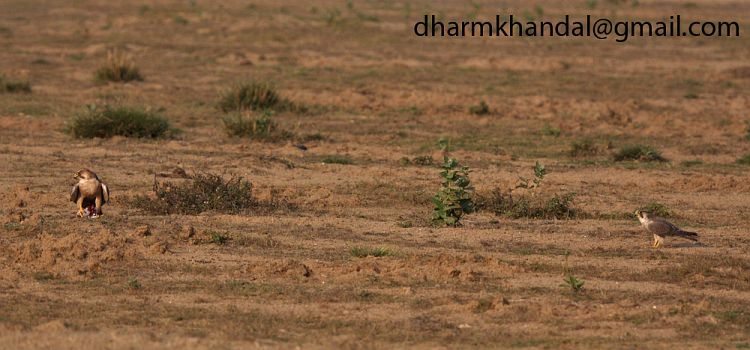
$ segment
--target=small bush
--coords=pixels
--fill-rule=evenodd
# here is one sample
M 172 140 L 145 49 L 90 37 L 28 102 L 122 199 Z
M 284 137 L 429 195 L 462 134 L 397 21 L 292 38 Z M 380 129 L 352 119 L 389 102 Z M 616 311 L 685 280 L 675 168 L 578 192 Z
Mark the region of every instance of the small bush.
M 210 242 L 214 244 L 220 245 L 224 245 L 228 242 L 229 238 L 227 235 L 221 233 L 215 232 L 210 232 Z
M 10 80 L 0 74 L 0 92 L 15 93 L 31 93 L 31 86 L 28 81 L 14 80 Z
M 741 157 L 736 160 L 736 163 L 743 165 L 750 165 L 750 154 L 745 154 L 745 155 Z
M 521 195 L 514 198 L 510 191 L 503 191 L 496 187 L 489 196 L 480 198 L 478 206 L 483 210 L 493 211 L 496 215 L 506 216 L 516 219 L 524 218 L 539 219 L 571 219 L 585 217 L 584 213 L 573 207 L 574 193 L 557 194 L 547 198 L 542 198 L 526 195 Z
M 190 181 L 178 183 L 169 182 L 161 183 L 155 181 L 153 189 L 156 198 L 144 196 L 137 196 L 131 200 L 131 206 L 153 214 L 182 214 L 193 215 L 212 210 L 224 213 L 237 213 L 256 205 L 256 201 L 252 195 L 252 184 L 238 176 L 225 180 L 222 176 L 207 173 L 192 175 Z
M 255 118 L 240 114 L 228 115 L 223 118 L 223 122 L 225 129 L 230 136 L 243 137 L 247 137 L 256 140 L 276 141 L 290 138 L 293 136 L 290 132 L 279 129 L 277 124 L 272 118 L 272 111 L 265 110 L 260 116 Z
M 440 189 L 433 198 L 434 207 L 432 220 L 434 224 L 445 226 L 454 226 L 459 225 L 460 221 L 464 214 L 469 214 L 474 212 L 473 192 L 469 177 L 470 169 L 466 166 L 462 166 L 454 159 L 445 156 L 440 175 L 442 179 L 442 184 Z
M 614 156 L 614 161 L 620 162 L 621 161 L 626 161 L 665 162 L 668 160 L 662 156 L 659 151 L 649 146 L 641 145 L 631 145 L 621 148 Z
M 519 182 L 513 190 L 503 190 L 497 187 L 487 196 L 479 196 L 478 207 L 482 210 L 489 210 L 498 215 L 508 216 L 512 218 L 559 219 L 570 219 L 584 217 L 585 213 L 572 207 L 575 193 L 556 194 L 550 197 L 541 195 L 537 193 L 547 173 L 547 168 L 536 161 L 534 168 L 534 178 L 530 179 L 519 176 Z M 523 193 L 514 196 L 514 190 L 523 189 Z
M 350 249 L 350 254 L 355 257 L 361 258 L 369 256 L 378 257 L 391 256 L 395 254 L 392 251 L 386 248 L 382 247 L 371 248 L 367 247 L 354 247 Z
M 98 107 L 90 104 L 85 112 L 77 115 L 70 120 L 66 130 L 76 138 L 107 138 L 118 135 L 128 137 L 147 138 L 171 137 L 177 130 L 171 128 L 168 120 L 157 114 L 130 107 L 114 107 L 110 106 Z
M 638 209 L 639 210 L 648 212 L 652 215 L 664 218 L 667 218 L 672 216 L 671 212 L 667 206 L 656 202 L 651 202 L 644 206 Z
M 144 79 L 140 74 L 138 69 L 132 61 L 125 56 L 125 54 L 118 50 L 110 50 L 107 54 L 106 62 L 95 72 L 95 79 L 100 82 L 120 82 L 141 81 Z
M 127 287 L 132 290 L 136 290 L 142 288 L 142 286 L 138 279 L 134 278 L 130 277 L 132 278 L 129 278 L 127 283 Z
M 578 141 L 571 143 L 571 149 L 569 153 L 571 157 L 577 158 L 579 157 L 594 156 L 598 154 L 600 150 L 591 140 L 587 139 L 578 142 Z
M 224 92 L 221 97 L 218 106 L 223 112 L 257 110 L 277 109 L 288 103 L 279 96 L 275 89 L 271 84 L 264 82 L 244 82 L 233 87 Z
M 479 101 L 481 102 L 477 105 L 469 107 L 469 113 L 475 115 L 485 115 L 490 113 L 490 109 L 488 105 L 485 101 Z
M 568 275 L 563 281 L 565 282 L 560 286 L 564 287 L 568 287 L 570 288 L 572 292 L 576 293 L 581 292 L 585 283 L 583 280 L 580 280 L 576 278 L 576 277 L 572 275 Z

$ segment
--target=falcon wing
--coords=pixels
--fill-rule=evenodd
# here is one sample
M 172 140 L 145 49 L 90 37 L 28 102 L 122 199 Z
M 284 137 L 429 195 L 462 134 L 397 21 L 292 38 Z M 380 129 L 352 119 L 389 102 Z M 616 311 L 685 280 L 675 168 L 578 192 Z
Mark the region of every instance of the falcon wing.
M 79 184 L 75 184 L 72 189 L 70 197 L 70 200 L 73 202 L 77 202 L 78 198 L 79 198 L 80 194 Z
M 671 234 L 675 230 L 675 226 L 668 222 L 661 220 L 654 220 L 648 224 L 648 229 L 651 233 L 659 236 L 663 236 Z
M 108 188 L 108 186 L 103 183 L 101 183 L 102 193 L 102 203 L 100 204 L 105 204 L 109 202 L 110 201 L 109 196 L 110 198 L 110 192 Z

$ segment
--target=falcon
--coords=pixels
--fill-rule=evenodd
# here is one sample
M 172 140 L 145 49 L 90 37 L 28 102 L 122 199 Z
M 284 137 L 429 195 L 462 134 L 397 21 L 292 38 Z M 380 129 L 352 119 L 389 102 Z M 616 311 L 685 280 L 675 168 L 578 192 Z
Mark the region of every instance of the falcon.
M 653 216 L 647 211 L 636 210 L 635 214 L 636 214 L 640 222 L 646 230 L 654 235 L 654 241 L 652 245 L 653 248 L 660 248 L 666 236 L 678 236 L 693 241 L 698 242 L 697 233 L 682 230 L 664 219 L 659 217 Z
M 97 175 L 92 171 L 88 169 L 84 169 L 77 172 L 73 177 L 78 181 L 73 187 L 71 193 L 70 200 L 78 205 L 77 217 L 83 217 L 87 214 L 84 212 L 85 208 L 89 210 L 90 216 L 97 217 L 102 215 L 101 206 L 109 202 L 109 190 L 107 186 L 101 182 Z

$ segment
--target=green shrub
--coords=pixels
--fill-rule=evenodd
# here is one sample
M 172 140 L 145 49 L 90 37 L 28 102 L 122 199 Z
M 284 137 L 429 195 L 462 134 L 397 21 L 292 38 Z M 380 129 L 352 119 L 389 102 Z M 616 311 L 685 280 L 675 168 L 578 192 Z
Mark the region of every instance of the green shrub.
M 560 286 L 564 287 L 568 287 L 570 288 L 572 292 L 576 293 L 581 292 L 585 283 L 583 280 L 580 280 L 576 278 L 576 277 L 572 275 L 568 275 L 563 281 L 565 282 Z
M 288 103 L 283 100 L 278 94 L 275 89 L 271 84 L 264 82 L 253 82 L 252 81 L 238 84 L 224 92 L 221 97 L 218 105 L 221 110 L 225 112 L 237 111 L 258 110 L 276 109 Z
M 474 189 L 471 185 L 469 177 L 470 169 L 466 166 L 461 166 L 455 159 L 449 158 L 446 154 L 440 175 L 442 179 L 442 184 L 440 189 L 433 198 L 433 202 L 435 206 L 432 220 L 434 224 L 445 226 L 458 226 L 463 215 L 474 212 L 473 193 Z
M 4 76 L 0 75 L 0 92 L 15 93 L 31 93 L 31 86 L 28 81 L 16 80 L 9 80 Z
M 193 215 L 212 210 L 224 213 L 238 213 L 245 209 L 250 208 L 258 204 L 252 195 L 252 184 L 239 177 L 233 177 L 226 180 L 221 176 L 207 173 L 192 175 L 189 181 L 160 183 L 155 181 L 153 189 L 156 198 L 144 196 L 137 196 L 130 201 L 131 206 L 149 213 L 158 214 L 182 214 Z
M 132 277 L 128 279 L 127 283 L 127 287 L 130 289 L 134 290 L 141 289 L 142 287 L 142 286 L 138 279 Z
M 579 157 L 594 156 L 598 154 L 600 150 L 594 143 L 593 140 L 585 139 L 581 141 L 576 141 L 571 144 L 571 149 L 569 153 L 571 157 L 577 158 Z
M 258 117 L 253 118 L 242 114 L 236 114 L 225 116 L 223 122 L 225 129 L 230 136 L 242 137 L 246 137 L 257 140 L 276 141 L 290 138 L 293 136 L 290 132 L 279 129 L 277 124 L 272 118 L 272 112 L 267 110 Z
M 660 152 L 652 147 L 643 145 L 631 145 L 621 148 L 614 156 L 614 161 L 620 162 L 621 161 L 626 161 L 665 162 L 668 160 L 660 155 Z
M 485 101 L 479 101 L 481 102 L 477 105 L 469 107 L 469 113 L 475 115 L 485 115 L 490 113 L 490 109 L 488 105 Z
M 67 126 L 67 131 L 76 138 L 107 138 L 118 135 L 127 137 L 146 138 L 159 138 L 172 136 L 178 131 L 171 128 L 168 120 L 157 114 L 140 109 L 129 107 L 115 107 L 106 105 L 102 108 L 95 105 L 89 105 L 85 112 L 78 114 L 70 120 Z
M 142 81 L 143 79 L 138 69 L 132 61 L 125 56 L 125 54 L 118 50 L 110 50 L 107 54 L 107 58 L 105 62 L 95 73 L 95 79 L 100 82 L 119 82 Z

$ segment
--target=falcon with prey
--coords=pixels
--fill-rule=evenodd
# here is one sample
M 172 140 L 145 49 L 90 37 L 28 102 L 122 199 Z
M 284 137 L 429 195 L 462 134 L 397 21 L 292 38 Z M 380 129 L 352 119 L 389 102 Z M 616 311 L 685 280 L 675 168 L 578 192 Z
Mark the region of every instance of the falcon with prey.
M 682 230 L 671 223 L 660 217 L 652 216 L 649 212 L 638 210 L 635 212 L 640 222 L 648 232 L 653 234 L 654 240 L 652 247 L 657 248 L 661 247 L 666 236 L 678 236 L 693 241 L 697 242 L 697 233 Z
M 78 205 L 78 211 L 77 216 L 82 217 L 87 216 L 86 210 L 89 217 L 97 217 L 102 215 L 101 206 L 109 202 L 109 190 L 107 186 L 101 182 L 97 175 L 92 171 L 88 169 L 84 169 L 77 172 L 73 177 L 78 181 L 73 187 L 71 194 L 70 200 Z

